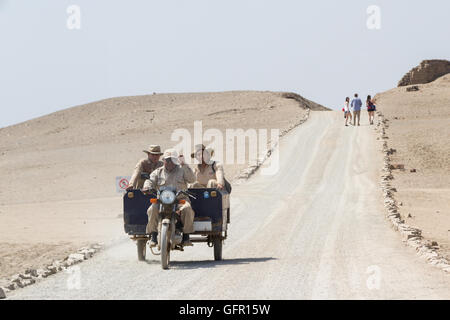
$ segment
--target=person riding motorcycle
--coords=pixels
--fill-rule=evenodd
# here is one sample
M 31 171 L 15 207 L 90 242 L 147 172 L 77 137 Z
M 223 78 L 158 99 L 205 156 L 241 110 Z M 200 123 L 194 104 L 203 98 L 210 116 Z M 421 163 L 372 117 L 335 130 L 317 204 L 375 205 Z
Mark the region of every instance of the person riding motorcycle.
M 147 153 L 148 157 L 140 160 L 137 164 L 134 171 L 126 190 L 137 189 L 142 189 L 146 179 L 142 178 L 142 174 L 146 174 L 150 175 L 156 169 L 163 166 L 163 162 L 159 160 L 161 155 L 162 155 L 160 145 L 151 145 L 147 150 L 143 150 L 143 152 Z
M 195 176 L 191 168 L 186 164 L 184 162 L 183 156 L 178 156 L 177 150 L 171 149 L 166 149 L 163 155 L 163 160 L 164 166 L 159 168 L 152 172 L 149 179 L 145 181 L 143 190 L 147 191 L 152 189 L 157 190 L 163 186 L 170 186 L 176 188 L 177 191 L 182 190 L 187 190 L 187 184 L 195 182 Z M 194 216 L 195 214 L 192 208 L 188 197 L 187 196 L 183 199 L 186 200 L 184 204 L 178 204 L 178 208 L 177 212 L 179 212 L 183 226 L 183 246 L 191 245 L 189 234 L 194 232 Z M 147 211 L 148 217 L 148 222 L 146 232 L 151 234 L 150 246 L 154 248 L 157 244 L 159 209 L 157 204 L 152 204 Z
M 223 166 L 214 161 L 210 161 L 214 153 L 214 150 L 207 148 L 202 144 L 200 144 L 195 146 L 195 151 L 191 154 L 191 158 L 194 158 L 198 160 L 199 164 L 194 167 L 194 173 L 196 177 L 196 182 L 190 187 L 195 188 L 211 188 L 224 189 L 224 173 Z

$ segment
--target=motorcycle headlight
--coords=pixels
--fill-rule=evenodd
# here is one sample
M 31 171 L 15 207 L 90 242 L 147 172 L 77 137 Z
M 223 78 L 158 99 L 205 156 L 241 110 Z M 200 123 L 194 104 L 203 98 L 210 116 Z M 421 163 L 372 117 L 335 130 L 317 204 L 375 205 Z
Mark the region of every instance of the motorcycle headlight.
M 163 190 L 160 195 L 160 199 L 163 204 L 172 204 L 175 200 L 176 194 L 171 191 L 167 190 Z

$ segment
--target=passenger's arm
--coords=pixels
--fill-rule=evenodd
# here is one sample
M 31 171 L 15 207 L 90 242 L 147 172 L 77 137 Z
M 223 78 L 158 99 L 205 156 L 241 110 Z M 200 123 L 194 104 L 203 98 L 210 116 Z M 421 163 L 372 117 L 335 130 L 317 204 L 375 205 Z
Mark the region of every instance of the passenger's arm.
M 223 186 L 224 186 L 224 172 L 223 165 L 215 163 L 215 168 L 217 183 Z
M 136 164 L 135 169 L 129 182 L 129 184 L 127 188 L 128 189 L 136 188 L 138 184 L 138 180 L 142 171 L 142 161 L 140 161 Z

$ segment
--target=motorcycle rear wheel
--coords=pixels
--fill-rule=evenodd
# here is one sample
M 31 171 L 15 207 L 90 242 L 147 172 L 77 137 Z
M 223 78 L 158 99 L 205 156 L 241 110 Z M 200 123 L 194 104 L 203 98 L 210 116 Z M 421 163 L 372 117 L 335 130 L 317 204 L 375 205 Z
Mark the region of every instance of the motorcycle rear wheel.
M 141 261 L 145 261 L 146 253 L 146 246 L 147 240 L 137 240 L 136 246 L 137 244 L 137 250 L 138 260 Z
M 214 257 L 215 261 L 219 261 L 222 260 L 222 246 L 223 242 L 221 238 L 215 238 L 213 242 L 214 250 Z

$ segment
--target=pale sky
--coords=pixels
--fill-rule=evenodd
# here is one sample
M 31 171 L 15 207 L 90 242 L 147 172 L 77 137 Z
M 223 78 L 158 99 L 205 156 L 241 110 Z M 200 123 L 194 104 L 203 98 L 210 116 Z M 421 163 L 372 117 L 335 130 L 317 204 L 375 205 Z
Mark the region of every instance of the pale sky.
M 0 0 L 0 128 L 66 108 L 110 97 L 175 92 L 202 92 L 240 90 L 294 91 L 307 98 L 334 109 L 341 109 L 345 97 L 357 92 L 362 96 L 393 88 L 405 73 L 425 59 L 450 59 L 450 1 L 446 0 L 345 0 L 311 1 L 289 0 L 99 0 Z M 80 10 L 80 29 L 71 30 L 66 26 L 69 15 L 66 8 L 76 4 Z M 370 30 L 367 26 L 369 15 L 366 8 L 374 4 L 380 8 L 380 29 Z

